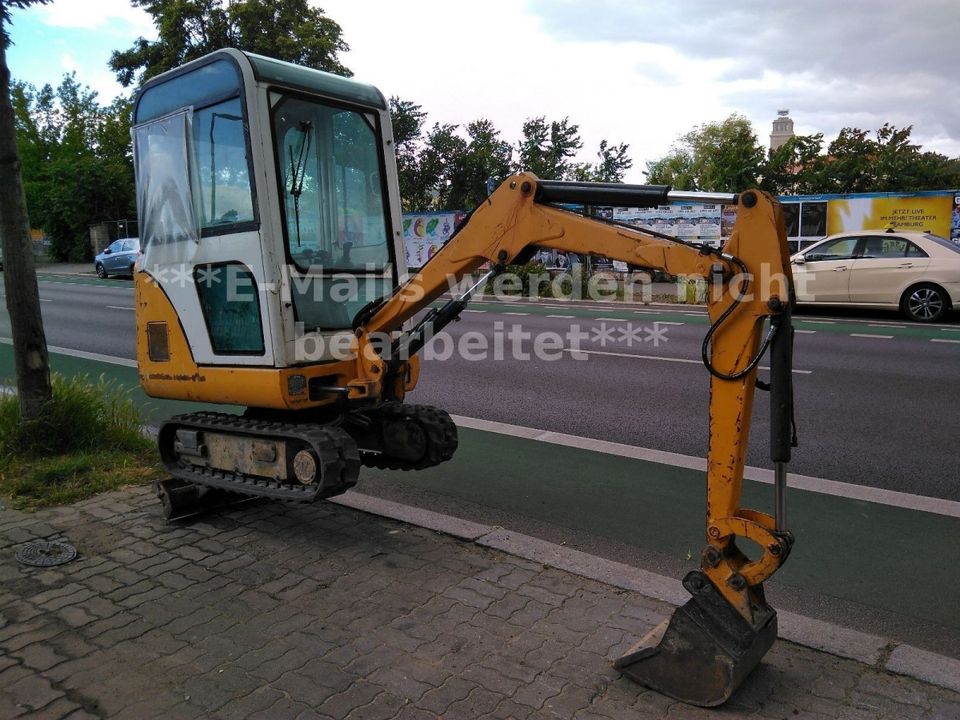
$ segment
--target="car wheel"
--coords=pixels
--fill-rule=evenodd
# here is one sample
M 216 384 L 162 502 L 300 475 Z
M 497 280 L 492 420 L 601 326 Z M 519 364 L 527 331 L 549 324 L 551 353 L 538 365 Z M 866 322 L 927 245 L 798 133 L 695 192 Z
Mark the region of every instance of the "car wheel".
M 103 279 L 107 278 L 107 274 L 104 267 L 101 263 L 97 263 L 95 267 L 96 273 L 99 278 Z
M 913 286 L 905 292 L 901 301 L 901 309 L 908 318 L 920 322 L 934 322 L 940 319 L 946 312 L 950 305 L 949 298 L 944 290 L 936 285 L 928 284 Z

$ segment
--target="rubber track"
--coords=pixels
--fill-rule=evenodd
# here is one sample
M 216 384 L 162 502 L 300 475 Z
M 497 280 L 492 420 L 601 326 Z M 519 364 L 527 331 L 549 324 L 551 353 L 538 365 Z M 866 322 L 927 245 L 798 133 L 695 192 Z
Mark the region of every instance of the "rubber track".
M 360 467 L 360 457 L 354 440 L 341 428 L 314 424 L 298 424 L 250 419 L 230 414 L 210 412 L 198 412 L 173 417 L 161 426 L 159 434 L 160 453 L 167 470 L 177 478 L 190 482 L 252 496 L 259 496 L 298 502 L 309 502 L 341 494 L 356 484 Z M 315 452 L 319 462 L 320 481 L 309 486 L 192 465 L 185 466 L 177 460 L 173 447 L 177 429 L 190 429 L 259 438 L 292 440 L 304 443 Z
M 382 469 L 410 471 L 429 468 L 447 461 L 452 458 L 458 446 L 458 437 L 457 428 L 447 412 L 432 406 L 398 403 L 387 403 L 377 410 L 377 414 L 388 420 L 405 419 L 418 423 L 425 431 L 427 438 L 427 448 L 423 457 L 417 461 L 403 460 L 379 453 L 361 451 L 360 456 L 364 466 Z

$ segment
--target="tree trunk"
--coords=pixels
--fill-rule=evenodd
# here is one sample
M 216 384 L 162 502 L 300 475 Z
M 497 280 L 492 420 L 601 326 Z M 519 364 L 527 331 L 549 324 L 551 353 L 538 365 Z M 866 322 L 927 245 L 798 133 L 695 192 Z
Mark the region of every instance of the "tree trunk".
M 30 228 L 20 170 L 21 165 L 17 149 L 14 115 L 10 97 L 10 74 L 7 65 L 4 43 L 0 37 L 0 237 L 2 241 L 4 286 L 13 342 L 21 423 L 30 422 L 39 419 L 44 404 L 52 397 L 47 348 L 41 315 Z

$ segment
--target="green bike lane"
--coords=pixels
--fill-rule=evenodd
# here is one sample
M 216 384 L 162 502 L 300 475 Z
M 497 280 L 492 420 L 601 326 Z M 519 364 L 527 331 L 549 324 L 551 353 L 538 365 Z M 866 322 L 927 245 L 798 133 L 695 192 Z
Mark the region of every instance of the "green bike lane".
M 693 567 L 704 539 L 704 477 L 701 471 L 462 427 L 460 448 L 451 462 L 415 474 L 364 469 L 358 490 L 364 491 L 364 476 L 420 491 L 517 515 L 683 561 Z M 960 616 L 956 612 L 956 598 L 960 596 L 960 542 L 960 519 L 801 490 L 789 490 L 788 522 L 798 541 L 785 565 L 770 583 L 772 592 L 789 595 L 792 587 L 808 596 L 825 596 L 924 624 L 941 626 L 946 634 L 960 638 Z M 139 388 L 136 368 L 51 352 L 52 370 L 69 376 L 77 374 L 112 379 L 124 385 L 144 411 L 146 422 L 155 423 L 171 415 L 199 408 L 234 411 L 238 409 L 148 398 Z M 772 511 L 772 488 L 767 484 L 744 481 L 744 506 Z M 0 377 L 11 386 L 14 370 L 12 347 L 0 344 Z

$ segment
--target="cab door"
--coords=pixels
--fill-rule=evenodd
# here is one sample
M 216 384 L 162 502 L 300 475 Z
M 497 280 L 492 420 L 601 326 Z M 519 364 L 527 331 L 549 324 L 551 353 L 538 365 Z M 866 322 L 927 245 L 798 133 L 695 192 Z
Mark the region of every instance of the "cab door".
M 850 271 L 850 298 L 852 302 L 867 303 L 898 304 L 902 291 L 922 274 L 931 261 L 923 250 L 905 238 L 890 234 L 864 236 L 863 243 Z
M 825 241 L 810 248 L 801 255 L 802 261 L 795 258 L 793 271 L 796 284 L 798 300 L 802 302 L 847 302 L 850 298 L 850 273 L 861 237 L 856 236 L 848 236 Z

